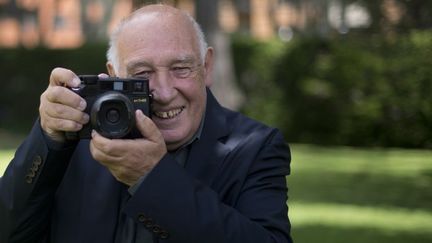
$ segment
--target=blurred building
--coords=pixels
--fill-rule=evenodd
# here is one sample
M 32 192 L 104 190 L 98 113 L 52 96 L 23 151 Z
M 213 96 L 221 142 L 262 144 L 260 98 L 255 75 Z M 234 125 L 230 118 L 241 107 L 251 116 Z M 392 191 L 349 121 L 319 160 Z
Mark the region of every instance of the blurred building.
M 88 41 L 105 40 L 112 27 L 132 10 L 135 4 L 146 1 L 126 0 L 0 0 L 0 47 L 12 47 L 23 46 L 29 48 L 41 45 L 51 48 L 72 48 L 77 47 Z M 234 32 L 245 32 L 258 39 L 268 39 L 277 36 L 283 40 L 288 41 L 293 37 L 294 30 L 300 31 L 312 28 L 313 31 L 325 34 L 331 29 L 336 29 L 343 33 L 348 29 L 367 26 L 370 22 L 370 18 L 365 8 L 355 2 L 346 7 L 343 0 L 306 0 L 302 1 L 292 0 L 219 0 L 219 23 L 222 30 L 229 33 Z M 195 5 L 193 0 L 168 0 L 163 3 L 175 5 L 193 15 Z M 397 21 L 401 13 L 394 0 L 385 0 L 382 5 L 387 5 L 388 11 L 392 21 Z

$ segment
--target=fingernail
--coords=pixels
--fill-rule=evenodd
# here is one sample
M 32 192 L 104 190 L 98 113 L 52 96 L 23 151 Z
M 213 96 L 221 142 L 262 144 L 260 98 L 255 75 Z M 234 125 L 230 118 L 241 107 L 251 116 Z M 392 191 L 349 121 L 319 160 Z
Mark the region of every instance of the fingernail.
M 86 101 L 82 99 L 80 102 L 78 109 L 82 111 L 86 108 Z
M 142 116 L 144 116 L 142 111 L 139 109 L 136 110 L 136 115 L 138 119 L 143 120 L 144 117 Z
M 95 130 L 92 130 L 91 134 L 92 138 L 95 136 L 96 136 L 96 134 Z
M 79 86 L 81 84 L 81 80 L 77 77 L 75 77 L 72 81 L 72 83 L 74 86 L 75 87 Z
M 104 73 L 101 73 L 97 75 L 99 76 L 97 77 L 102 78 L 107 78 L 110 76 Z
M 76 125 L 76 129 L 77 131 L 81 130 L 83 126 L 81 124 L 77 123 Z
M 89 115 L 88 114 L 84 114 L 83 117 L 83 122 L 86 123 L 89 121 Z

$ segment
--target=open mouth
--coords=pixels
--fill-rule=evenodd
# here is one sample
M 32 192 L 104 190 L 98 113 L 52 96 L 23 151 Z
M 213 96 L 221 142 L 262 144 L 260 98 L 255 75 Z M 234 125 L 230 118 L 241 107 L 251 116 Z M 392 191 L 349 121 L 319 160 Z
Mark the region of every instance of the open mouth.
M 175 117 L 179 115 L 184 109 L 184 107 L 180 107 L 182 108 L 179 108 L 167 111 L 155 111 L 154 110 L 153 115 L 161 119 L 170 119 Z

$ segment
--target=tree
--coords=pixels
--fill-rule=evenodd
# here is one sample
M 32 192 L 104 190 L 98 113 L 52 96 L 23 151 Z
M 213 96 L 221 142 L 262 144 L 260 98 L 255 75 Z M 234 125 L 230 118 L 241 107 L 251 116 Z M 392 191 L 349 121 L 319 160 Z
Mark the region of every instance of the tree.
M 248 33 L 250 29 L 250 22 L 251 18 L 250 13 L 251 13 L 250 0 L 234 0 L 234 4 L 236 9 L 238 13 L 239 19 L 239 28 L 240 32 Z
M 114 3 L 115 5 L 115 0 L 81 0 L 81 26 L 83 34 L 85 37 L 87 42 L 95 42 L 102 41 L 106 40 L 109 22 L 111 20 L 113 9 Z M 88 7 L 92 4 L 100 4 L 103 9 L 104 14 L 100 22 L 95 22 L 91 20 L 90 16 L 92 13 L 88 11 Z
M 211 88 L 215 95 L 223 105 L 232 109 L 237 109 L 241 106 L 243 99 L 243 95 L 235 82 L 229 36 L 221 31 L 218 19 L 219 15 L 219 1 L 195 0 L 196 17 L 197 21 L 201 26 L 207 38 L 209 45 L 214 47 L 215 51 L 214 79 L 213 85 Z

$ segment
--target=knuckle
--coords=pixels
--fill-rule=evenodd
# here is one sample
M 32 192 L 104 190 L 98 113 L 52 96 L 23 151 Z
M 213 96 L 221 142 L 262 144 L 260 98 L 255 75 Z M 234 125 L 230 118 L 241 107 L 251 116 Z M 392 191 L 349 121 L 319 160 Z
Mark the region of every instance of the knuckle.
M 61 67 L 56 67 L 52 70 L 51 75 L 51 77 L 53 77 L 63 74 L 70 74 L 72 71 L 68 69 Z
M 64 130 L 68 128 L 68 124 L 67 124 L 68 122 L 64 120 L 58 120 L 56 123 L 56 128 L 60 130 Z
M 75 126 L 76 127 L 74 122 L 66 120 L 58 120 L 57 125 L 57 129 L 63 131 L 71 131 L 75 130 Z
M 52 109 L 53 115 L 57 117 L 62 117 L 62 116 L 64 113 L 64 111 L 62 107 L 60 106 L 53 106 Z
M 51 75 L 61 72 L 61 71 L 65 69 L 60 67 L 56 67 L 52 70 Z
M 61 86 L 55 86 L 51 88 L 52 90 L 51 95 L 57 97 L 55 98 L 60 97 L 62 96 L 64 92 L 64 88 Z

